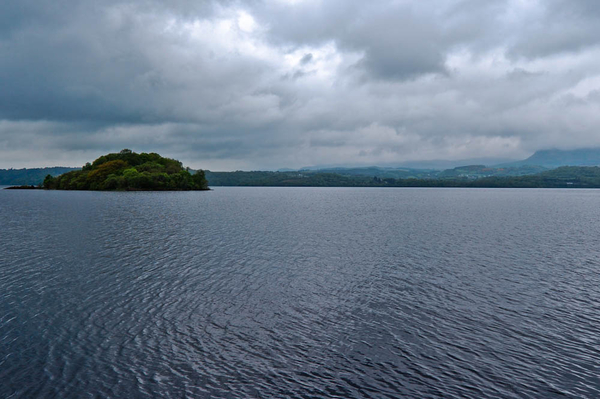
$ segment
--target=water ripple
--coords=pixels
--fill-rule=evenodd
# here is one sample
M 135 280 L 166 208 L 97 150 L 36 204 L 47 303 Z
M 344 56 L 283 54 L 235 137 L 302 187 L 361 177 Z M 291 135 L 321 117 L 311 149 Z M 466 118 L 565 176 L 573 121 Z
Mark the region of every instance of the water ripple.
M 591 398 L 600 397 L 600 226 L 600 192 L 591 190 L 334 189 L 221 188 L 207 193 L 121 193 L 0 191 L 0 397 L 17 398 L 38 397 L 361 398 Z

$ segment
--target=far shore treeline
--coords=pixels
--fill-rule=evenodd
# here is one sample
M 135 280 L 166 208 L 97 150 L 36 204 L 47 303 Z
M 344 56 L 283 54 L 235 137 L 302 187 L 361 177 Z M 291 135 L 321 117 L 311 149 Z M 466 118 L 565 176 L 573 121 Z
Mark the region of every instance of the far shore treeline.
M 214 172 L 206 171 L 206 176 L 212 186 L 268 186 L 291 187 L 445 187 L 500 188 L 600 188 L 600 167 L 579 167 L 565 166 L 535 174 L 520 176 L 491 176 L 474 178 L 470 176 L 455 176 L 447 178 L 382 178 L 375 176 L 349 176 L 336 173 L 322 173 L 306 171 L 294 172 L 266 172 L 262 171 L 248 172 Z
M 468 165 L 445 170 L 371 167 L 359 168 L 341 168 L 272 172 L 266 171 L 230 172 L 196 171 L 183 167 L 179 161 L 162 157 L 154 152 L 137 154 L 129 150 L 124 150 L 119 153 L 104 155 L 81 169 L 57 168 L 0 170 L 0 185 L 9 185 L 16 189 L 106 190 L 124 191 L 145 190 L 205 190 L 210 186 L 271 186 L 294 187 L 460 187 L 515 188 L 600 188 L 600 166 L 564 166 L 548 170 L 547 167 L 527 165 L 489 167 L 481 165 Z
M 185 169 L 181 162 L 173 159 L 165 158 L 155 153 L 135 153 L 127 148 L 118 153 L 113 153 L 102 156 L 91 163 L 87 163 L 81 170 L 71 171 L 55 177 L 47 175 L 42 184 L 43 189 L 70 190 L 135 191 L 140 190 L 208 190 L 208 184 L 203 170 L 199 170 L 192 174 L 189 169 Z

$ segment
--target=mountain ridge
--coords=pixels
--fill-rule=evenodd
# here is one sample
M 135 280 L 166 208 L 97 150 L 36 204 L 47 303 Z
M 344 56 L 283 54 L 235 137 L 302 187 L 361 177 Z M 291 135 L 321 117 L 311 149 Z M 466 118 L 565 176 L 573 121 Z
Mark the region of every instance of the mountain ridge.
M 361 166 L 353 167 L 335 166 L 309 167 L 295 170 L 288 168 L 279 170 L 280 173 L 296 173 L 309 175 L 317 173 L 334 174 L 351 177 L 367 176 L 385 179 L 389 178 L 400 179 L 414 178 L 418 179 L 463 178 L 475 179 L 488 177 L 533 175 L 549 169 L 553 169 L 563 166 L 595 166 L 600 165 L 600 148 L 585 148 L 572 150 L 549 149 L 537 151 L 527 158 L 520 161 L 494 164 L 479 162 L 467 162 L 473 160 L 455 161 L 435 161 L 442 163 L 448 162 L 459 165 L 442 169 L 405 166 Z M 46 175 L 56 176 L 69 171 L 79 170 L 82 168 L 52 167 L 50 168 L 15 169 L 0 169 L 0 185 L 34 185 L 41 184 Z M 210 171 L 213 177 L 235 174 L 237 172 L 217 172 L 219 176 Z M 427 162 L 434 161 L 422 161 L 422 166 L 427 166 Z
M 495 165 L 497 167 L 506 167 L 511 166 L 516 167 L 520 166 L 535 165 L 550 168 L 555 168 L 563 166 L 596 166 L 600 165 L 600 148 L 582 148 L 570 150 L 550 149 L 537 151 L 529 157 L 523 160 Z

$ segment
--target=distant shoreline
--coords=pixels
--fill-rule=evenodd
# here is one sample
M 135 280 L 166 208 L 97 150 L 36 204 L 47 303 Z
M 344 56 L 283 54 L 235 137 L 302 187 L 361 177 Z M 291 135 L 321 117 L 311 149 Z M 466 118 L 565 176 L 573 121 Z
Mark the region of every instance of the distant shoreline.
M 426 188 L 442 188 L 453 189 L 457 188 L 470 189 L 570 189 L 582 189 L 595 190 L 600 189 L 600 186 L 537 186 L 471 186 L 431 185 L 391 186 L 376 186 L 342 185 L 320 186 L 298 185 L 212 185 L 213 188 L 229 187 L 250 188 L 391 188 L 413 188 L 417 189 Z
M 592 166 L 565 166 L 533 174 L 509 176 L 493 176 L 476 174 L 490 172 L 485 167 L 473 166 L 438 172 L 441 177 L 429 177 L 431 173 L 427 172 L 422 176 L 415 171 L 371 169 L 357 170 L 342 170 L 334 172 L 310 171 L 289 171 L 285 172 L 255 171 L 218 172 L 183 170 L 179 164 L 175 165 L 175 173 L 163 174 L 164 166 L 151 163 L 140 164 L 132 161 L 140 171 L 122 168 L 115 171 L 104 171 L 99 165 L 91 167 L 99 170 L 81 170 L 71 171 L 57 177 L 46 177 L 42 185 L 37 171 L 29 181 L 0 181 L 7 186 L 17 186 L 13 189 L 34 189 L 38 186 L 51 189 L 115 191 L 174 191 L 194 189 L 205 190 L 208 186 L 219 187 L 378 187 L 451 188 L 556 188 L 571 189 L 575 188 L 594 189 L 600 188 L 600 167 Z M 137 156 L 137 154 L 109 154 L 116 157 Z M 194 178 L 199 178 L 200 185 L 194 182 Z M 166 159 L 165 163 L 177 161 Z
M 495 188 L 600 188 L 600 167 L 572 167 L 566 166 L 542 172 L 537 174 L 517 176 L 489 176 L 476 178 L 465 176 L 461 176 L 445 178 L 383 178 L 376 176 L 354 175 L 344 175 L 336 173 L 306 172 L 214 172 L 206 171 L 206 177 L 211 186 L 253 186 L 276 187 L 407 187 Z
M 600 189 L 600 187 L 583 186 L 566 186 L 562 187 L 556 186 L 538 186 L 534 187 L 520 186 L 466 186 L 436 185 L 421 186 L 417 185 L 409 186 L 350 186 L 348 185 L 344 186 L 340 185 L 322 186 L 292 185 L 213 185 L 212 187 L 222 188 L 223 187 L 254 188 L 368 188 L 387 188 L 391 189 L 395 188 L 434 189 L 455 189 L 459 188 L 464 189 L 542 189 L 595 190 Z M 137 189 L 115 190 L 59 190 L 45 189 L 41 187 L 31 186 L 9 186 L 1 188 L 5 190 L 33 190 L 56 191 L 84 191 L 107 192 L 171 192 L 194 191 L 214 191 L 213 188 L 198 190 L 175 190 Z
M 9 186 L 4 188 L 4 189 L 15 190 L 42 190 L 43 188 L 38 186 L 30 185 L 21 185 L 19 186 Z

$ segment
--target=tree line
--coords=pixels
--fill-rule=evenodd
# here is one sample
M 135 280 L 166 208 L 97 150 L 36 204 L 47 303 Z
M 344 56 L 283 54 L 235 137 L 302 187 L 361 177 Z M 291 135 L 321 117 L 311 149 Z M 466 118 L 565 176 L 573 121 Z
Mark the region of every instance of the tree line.
M 212 186 L 272 186 L 311 187 L 469 187 L 492 188 L 600 188 L 600 167 L 574 167 L 566 166 L 532 175 L 517 176 L 471 178 L 465 177 L 435 178 L 387 178 L 360 176 L 350 176 L 331 173 L 293 172 L 267 172 L 263 171 L 245 172 L 241 171 L 231 172 L 216 172 L 206 171 L 206 176 Z

